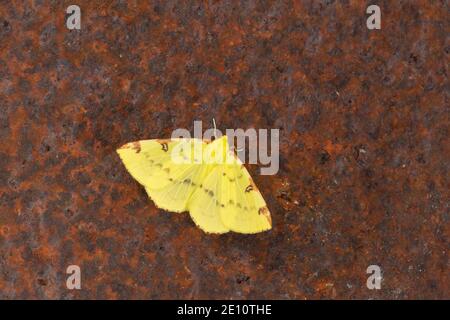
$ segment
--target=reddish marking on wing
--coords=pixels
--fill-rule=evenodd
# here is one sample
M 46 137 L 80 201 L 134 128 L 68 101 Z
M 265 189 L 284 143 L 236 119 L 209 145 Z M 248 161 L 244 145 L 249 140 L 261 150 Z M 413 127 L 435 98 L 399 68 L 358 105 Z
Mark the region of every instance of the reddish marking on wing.
M 139 153 L 141 150 L 141 146 L 139 141 L 135 141 L 137 142 L 133 142 L 132 145 L 132 149 L 136 150 L 136 153 Z
M 250 186 L 253 188 L 251 189 L 257 192 L 260 192 L 258 188 L 251 177 L 249 177 L 249 180 Z
M 137 151 L 135 152 L 139 153 L 141 150 L 140 142 L 138 141 L 134 142 L 127 143 L 121 146 L 119 149 L 132 149 Z
M 156 141 L 161 144 L 167 143 L 166 144 L 172 141 L 170 140 L 172 139 L 157 139 Z
M 258 214 L 263 214 L 266 218 L 268 221 L 270 226 L 272 226 L 272 222 L 271 218 L 270 213 L 267 207 L 265 206 L 266 207 L 262 207 L 258 210 Z

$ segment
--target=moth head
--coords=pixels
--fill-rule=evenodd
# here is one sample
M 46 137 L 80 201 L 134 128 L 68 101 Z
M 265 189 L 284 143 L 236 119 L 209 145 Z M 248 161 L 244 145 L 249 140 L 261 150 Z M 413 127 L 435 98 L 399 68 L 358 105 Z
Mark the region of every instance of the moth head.
M 207 149 L 205 155 L 205 159 L 209 163 L 220 164 L 224 164 L 232 162 L 232 152 L 226 135 L 216 139 L 209 144 L 208 143 Z

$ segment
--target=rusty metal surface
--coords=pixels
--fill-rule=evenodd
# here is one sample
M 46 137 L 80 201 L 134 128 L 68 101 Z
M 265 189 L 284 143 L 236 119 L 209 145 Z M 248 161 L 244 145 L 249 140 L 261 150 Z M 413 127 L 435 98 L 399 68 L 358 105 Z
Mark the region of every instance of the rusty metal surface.
M 173 1 L 76 1 L 82 11 L 82 29 L 69 31 L 65 25 L 67 1 L 0 2 L 0 299 L 67 298 L 126 298 L 149 299 L 174 298 L 263 298 L 290 299 L 339 298 L 450 298 L 448 269 L 449 129 L 448 109 L 449 9 L 445 1 L 417 1 L 377 1 L 382 10 L 382 30 L 370 31 L 366 29 L 366 1 L 216 2 L 187 5 Z M 273 231 L 255 235 L 207 235 L 195 226 L 187 214 L 173 214 L 158 210 L 122 165 L 114 150 L 123 143 L 146 138 L 168 138 L 175 127 L 192 129 L 194 119 L 209 124 L 214 116 L 220 128 L 281 128 L 280 172 L 273 176 L 259 176 L 255 166 L 249 168 L 272 213 Z M 82 269 L 82 290 L 67 290 L 65 268 L 74 263 Z M 366 268 L 375 263 L 383 270 L 382 290 L 368 290 Z

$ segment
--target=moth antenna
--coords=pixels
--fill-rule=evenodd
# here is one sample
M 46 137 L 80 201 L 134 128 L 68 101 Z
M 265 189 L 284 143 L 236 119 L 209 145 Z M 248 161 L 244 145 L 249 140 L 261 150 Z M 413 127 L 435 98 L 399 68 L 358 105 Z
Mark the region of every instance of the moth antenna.
M 213 125 L 214 129 L 214 137 L 217 138 L 217 136 L 216 131 L 217 131 L 216 127 L 216 123 L 214 118 L 212 118 Z
M 246 149 L 244 148 L 237 149 L 235 146 L 231 146 L 231 148 L 235 150 L 236 152 L 240 152 Z

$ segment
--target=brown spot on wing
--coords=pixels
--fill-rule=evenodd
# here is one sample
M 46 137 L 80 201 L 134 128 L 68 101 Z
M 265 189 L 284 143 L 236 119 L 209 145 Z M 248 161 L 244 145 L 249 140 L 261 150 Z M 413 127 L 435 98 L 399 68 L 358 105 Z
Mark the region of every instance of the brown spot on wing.
M 258 214 L 262 215 L 261 214 L 265 216 L 268 221 L 270 225 L 271 226 L 272 226 L 272 222 L 269 210 L 268 210 L 267 206 L 266 206 L 259 208 L 258 213 Z
M 170 141 L 171 143 L 171 140 L 169 139 L 156 139 L 156 140 L 160 145 L 161 143 L 162 149 L 163 151 L 167 152 L 168 150 L 168 145 Z
M 166 152 L 168 151 L 168 144 L 164 142 L 165 143 L 161 143 L 162 147 L 162 150 Z
M 251 185 L 251 189 L 256 191 L 259 192 L 259 189 L 258 188 L 251 177 L 249 177 L 249 184 L 250 182 L 249 188 Z
M 118 148 L 119 150 L 122 149 L 127 149 L 131 148 L 131 144 L 127 143 Z
M 127 143 L 123 145 L 118 149 L 131 149 L 136 150 L 136 153 L 139 153 L 141 150 L 140 142 L 138 141 L 133 142 Z
M 132 148 L 137 151 L 135 152 L 138 153 L 141 151 L 141 146 L 139 141 L 134 142 L 133 143 L 132 142 L 133 146 Z
M 167 143 L 165 144 L 167 144 L 171 142 L 173 140 L 169 139 L 156 139 L 157 142 L 161 144 Z

